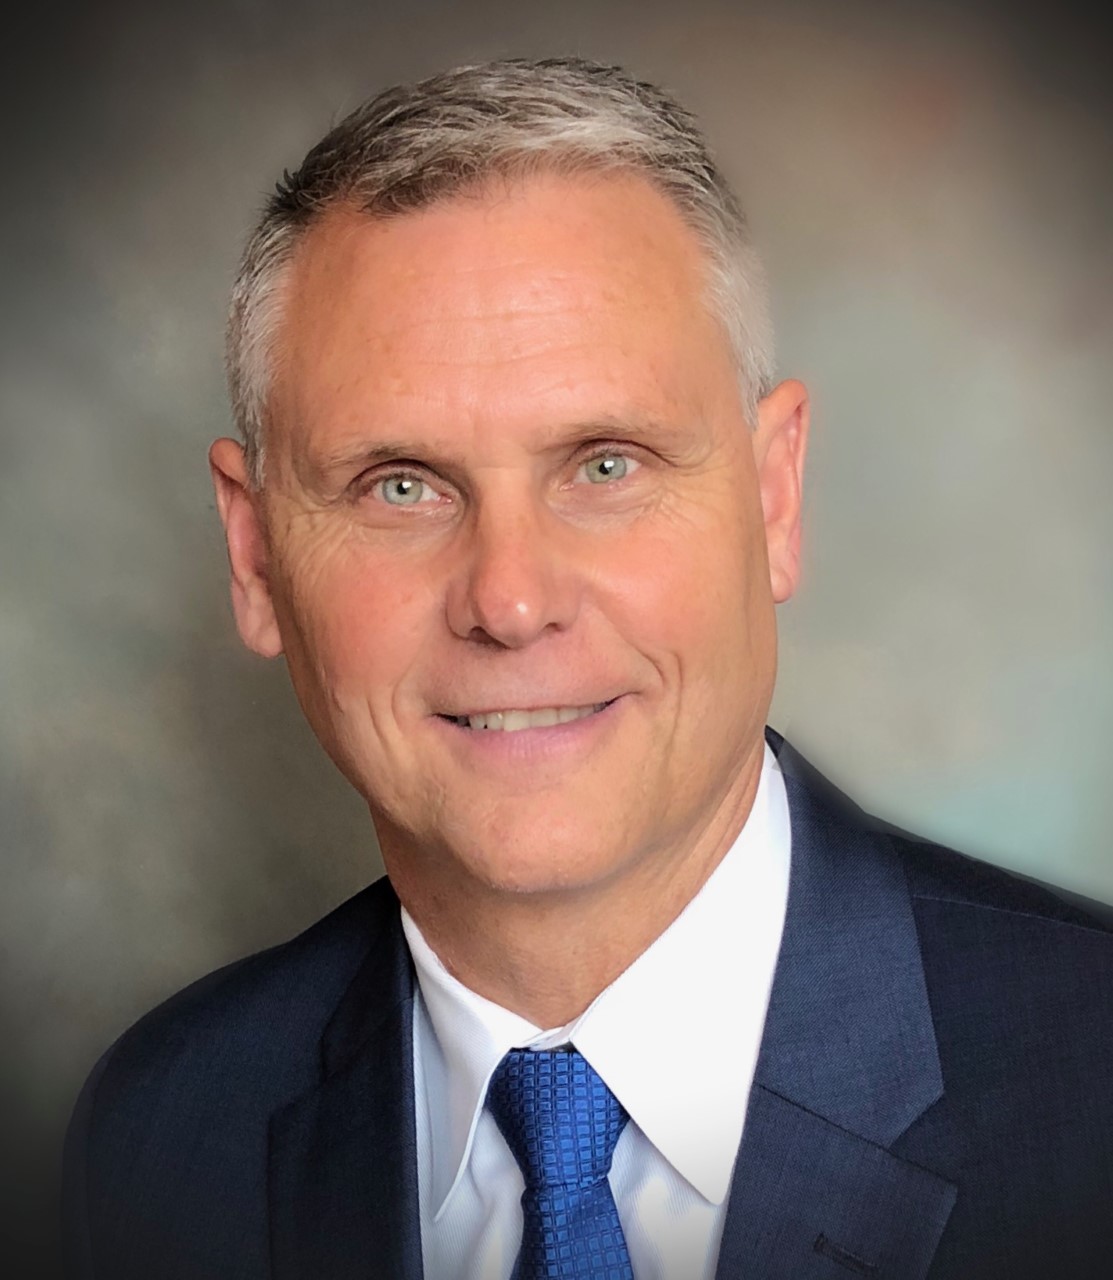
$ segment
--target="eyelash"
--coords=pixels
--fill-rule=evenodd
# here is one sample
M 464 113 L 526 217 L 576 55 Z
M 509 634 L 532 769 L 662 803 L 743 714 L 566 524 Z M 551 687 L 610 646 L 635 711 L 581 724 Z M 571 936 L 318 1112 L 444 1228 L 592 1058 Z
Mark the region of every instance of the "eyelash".
M 631 474 L 643 465 L 643 451 L 632 445 L 618 442 L 607 442 L 590 448 L 589 452 L 578 457 L 575 461 L 576 474 L 593 463 L 604 459 L 621 458 L 628 464 L 626 474 L 610 479 L 609 483 L 592 487 L 609 488 L 622 484 Z
M 429 473 L 416 464 L 401 464 L 389 469 L 380 469 L 357 478 L 355 485 L 355 494 L 357 498 L 372 497 L 378 487 L 393 481 L 408 480 L 427 485 L 435 490 L 438 486 Z M 385 505 L 405 505 L 387 503 L 385 499 L 378 499 Z M 432 503 L 421 503 L 416 505 L 432 506 Z

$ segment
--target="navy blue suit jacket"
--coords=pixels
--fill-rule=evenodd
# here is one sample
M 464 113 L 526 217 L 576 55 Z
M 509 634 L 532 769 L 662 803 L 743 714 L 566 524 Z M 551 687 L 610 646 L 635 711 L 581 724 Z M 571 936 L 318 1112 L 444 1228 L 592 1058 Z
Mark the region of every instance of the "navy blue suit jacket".
M 852 1275 L 907 1280 L 1108 1280 L 1113 1274 L 1113 931 L 1096 917 L 1038 886 L 884 827 L 853 807 L 771 732 L 785 776 L 794 841 L 789 906 L 760 1057 L 730 1196 L 717 1276 L 764 1280 L 845 1280 Z M 412 1080 L 413 974 L 392 889 L 381 879 L 293 941 L 208 976 L 144 1018 L 106 1054 L 89 1080 L 76 1109 L 67 1150 L 67 1230 L 71 1276 L 99 1280 L 416 1280 L 421 1276 Z

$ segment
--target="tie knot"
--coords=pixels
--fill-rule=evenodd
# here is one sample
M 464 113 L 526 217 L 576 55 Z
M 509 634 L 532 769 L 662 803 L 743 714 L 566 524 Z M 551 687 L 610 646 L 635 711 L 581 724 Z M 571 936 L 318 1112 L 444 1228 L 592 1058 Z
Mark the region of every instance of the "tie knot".
M 607 1179 L 615 1147 L 629 1114 L 582 1055 L 576 1050 L 537 1051 L 514 1049 L 508 1052 L 493 1073 L 486 1098 L 488 1107 L 522 1171 L 527 1187 L 586 1186 Z

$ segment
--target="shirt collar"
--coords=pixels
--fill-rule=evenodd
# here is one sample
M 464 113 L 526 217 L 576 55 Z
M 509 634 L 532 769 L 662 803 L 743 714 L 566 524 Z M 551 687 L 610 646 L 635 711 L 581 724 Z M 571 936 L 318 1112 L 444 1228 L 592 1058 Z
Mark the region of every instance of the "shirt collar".
M 418 1016 L 428 1018 L 419 1053 L 429 1105 L 435 1110 L 431 1201 L 439 1218 L 466 1166 L 491 1074 L 511 1047 L 551 1048 L 570 1041 L 589 1060 L 654 1147 L 708 1202 L 724 1202 L 742 1132 L 783 926 L 788 887 L 790 838 L 788 808 L 779 766 L 767 743 L 759 786 L 745 826 L 722 861 L 678 918 L 570 1025 L 545 1031 L 468 989 L 446 970 L 403 907 L 402 922 L 419 981 Z

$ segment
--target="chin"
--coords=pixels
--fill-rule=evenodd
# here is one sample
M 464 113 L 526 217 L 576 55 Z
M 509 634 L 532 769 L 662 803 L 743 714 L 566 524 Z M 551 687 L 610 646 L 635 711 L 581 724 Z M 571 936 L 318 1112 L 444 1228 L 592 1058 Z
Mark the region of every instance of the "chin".
M 564 831 L 557 834 L 550 828 L 541 839 L 533 829 L 528 832 L 504 832 L 496 839 L 476 839 L 456 848 L 456 857 L 471 877 L 494 892 L 519 896 L 572 893 L 589 889 L 605 881 L 619 871 L 624 860 L 622 850 L 600 840 L 598 831 Z

